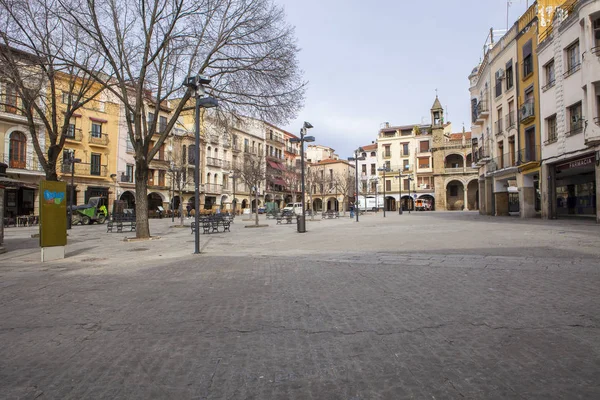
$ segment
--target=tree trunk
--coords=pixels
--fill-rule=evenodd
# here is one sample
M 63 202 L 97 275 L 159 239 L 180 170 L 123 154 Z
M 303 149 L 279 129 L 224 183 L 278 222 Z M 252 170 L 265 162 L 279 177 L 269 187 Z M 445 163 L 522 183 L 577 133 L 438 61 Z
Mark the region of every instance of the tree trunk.
M 55 160 L 51 160 L 49 159 L 47 163 L 46 172 L 45 170 L 46 180 L 49 181 L 58 181 L 58 176 L 56 170 L 56 158 Z
M 135 198 L 136 202 L 135 206 L 136 218 L 136 238 L 149 238 L 150 236 L 148 214 L 148 203 L 147 188 L 148 170 L 147 166 L 136 160 L 135 177 Z

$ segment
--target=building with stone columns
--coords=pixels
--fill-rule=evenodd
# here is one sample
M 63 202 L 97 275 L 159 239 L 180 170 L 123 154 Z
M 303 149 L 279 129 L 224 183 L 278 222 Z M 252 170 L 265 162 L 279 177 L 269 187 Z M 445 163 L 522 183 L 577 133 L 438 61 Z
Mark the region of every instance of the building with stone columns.
M 444 124 L 444 111 L 437 96 L 431 109 L 431 127 L 433 144 L 431 150 L 433 162 L 433 177 L 435 192 L 435 210 L 477 210 L 479 205 L 478 198 L 478 170 L 473 165 L 471 138 L 471 132 L 465 132 L 463 127 L 463 133 L 451 133 L 451 124 Z

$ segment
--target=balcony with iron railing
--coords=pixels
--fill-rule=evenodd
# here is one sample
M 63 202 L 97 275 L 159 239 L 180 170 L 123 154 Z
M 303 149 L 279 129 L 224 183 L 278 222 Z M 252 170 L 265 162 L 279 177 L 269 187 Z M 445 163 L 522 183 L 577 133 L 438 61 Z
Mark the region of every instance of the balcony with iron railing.
M 392 155 L 392 153 L 390 152 L 385 152 L 382 154 L 382 158 L 385 159 L 391 159 Z
M 571 123 L 569 127 L 569 131 L 566 132 L 566 136 L 572 136 L 581 133 L 583 130 L 583 121 L 582 119 L 578 119 L 577 121 Z
M 494 132 L 496 136 L 503 134 L 504 131 L 503 126 L 503 121 L 501 117 L 499 120 L 495 121 L 494 126 Z
M 0 160 L 4 163 L 8 165 L 8 168 L 40 172 L 43 173 L 43 169 L 35 153 L 34 153 L 29 157 L 24 157 L 24 159 L 20 159 L 14 155 L 11 159 L 10 154 L 0 154 Z
M 475 152 L 474 155 L 474 162 L 481 166 L 484 165 L 491 160 L 491 159 L 488 148 L 486 147 L 478 147 Z
M 572 75 L 581 69 L 581 62 L 577 62 L 579 63 L 574 64 L 563 74 L 563 78 L 566 78 Z
M 534 118 L 535 116 L 535 109 L 534 102 L 532 101 L 528 101 L 521 106 L 519 110 L 519 118 L 522 123 L 524 123 L 528 122 Z
M 285 150 L 286 152 L 297 155 L 299 154 L 299 151 L 297 149 L 290 147 L 286 147 Z
M 551 88 L 554 87 L 556 82 L 555 79 L 551 79 L 553 80 L 548 81 L 546 85 L 542 86 L 542 92 L 545 92 Z
M 221 194 L 222 192 L 222 185 L 218 184 L 211 183 L 207 183 L 203 185 L 205 194 L 206 193 L 213 194 Z
M 505 117 L 505 126 L 504 126 L 506 130 L 507 131 L 516 126 L 516 120 L 515 111 L 510 111 Z
M 285 142 L 283 139 L 274 135 L 267 135 L 267 141 L 269 141 L 278 144 L 284 144 Z
M 493 172 L 501 170 L 507 168 L 513 167 L 517 165 L 516 160 L 516 155 L 510 152 L 509 153 L 505 153 L 499 156 L 492 159 L 488 166 L 488 172 Z
M 109 137 L 108 134 L 104 133 L 100 133 L 92 131 L 90 131 L 88 139 L 90 145 L 101 146 L 103 147 L 108 146 L 109 141 Z
M 108 176 L 108 168 L 106 165 L 102 165 L 85 163 L 74 163 L 74 176 L 99 177 L 104 178 Z M 56 167 L 61 173 L 70 175 L 73 170 L 73 165 L 66 163 L 62 162 Z
M 82 140 L 82 130 L 79 128 L 75 128 L 71 125 L 67 130 L 65 137 L 66 141 L 77 142 L 81 142 Z
M 420 147 L 417 151 L 417 154 L 427 154 L 431 153 L 431 148 L 424 149 L 420 149 Z
M 221 167 L 222 165 L 222 160 L 217 158 L 212 157 L 208 157 L 206 158 L 207 162 L 207 165 L 217 167 Z
M 541 159 L 541 150 L 540 146 L 527 146 L 524 148 L 519 150 L 517 154 L 517 163 L 520 165 L 527 163 L 534 162 L 539 162 Z

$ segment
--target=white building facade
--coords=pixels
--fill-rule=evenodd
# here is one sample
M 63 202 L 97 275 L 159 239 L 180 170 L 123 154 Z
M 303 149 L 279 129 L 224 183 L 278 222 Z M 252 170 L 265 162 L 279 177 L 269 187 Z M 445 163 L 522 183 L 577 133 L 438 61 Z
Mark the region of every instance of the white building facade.
M 542 218 L 592 218 L 599 222 L 600 152 L 600 2 L 591 0 L 581 0 L 555 13 L 552 27 L 538 45 L 538 52 L 541 86 L 540 100 L 542 151 L 542 179 L 549 184 L 543 185 L 542 202 Z

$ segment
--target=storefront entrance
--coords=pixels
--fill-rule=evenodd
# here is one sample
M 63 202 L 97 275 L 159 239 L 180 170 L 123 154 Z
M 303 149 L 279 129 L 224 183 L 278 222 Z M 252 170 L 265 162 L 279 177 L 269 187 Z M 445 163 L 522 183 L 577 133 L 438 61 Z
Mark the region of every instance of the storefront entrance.
M 564 163 L 555 165 L 555 207 L 556 217 L 596 217 L 596 196 L 594 155 L 591 155 Z

